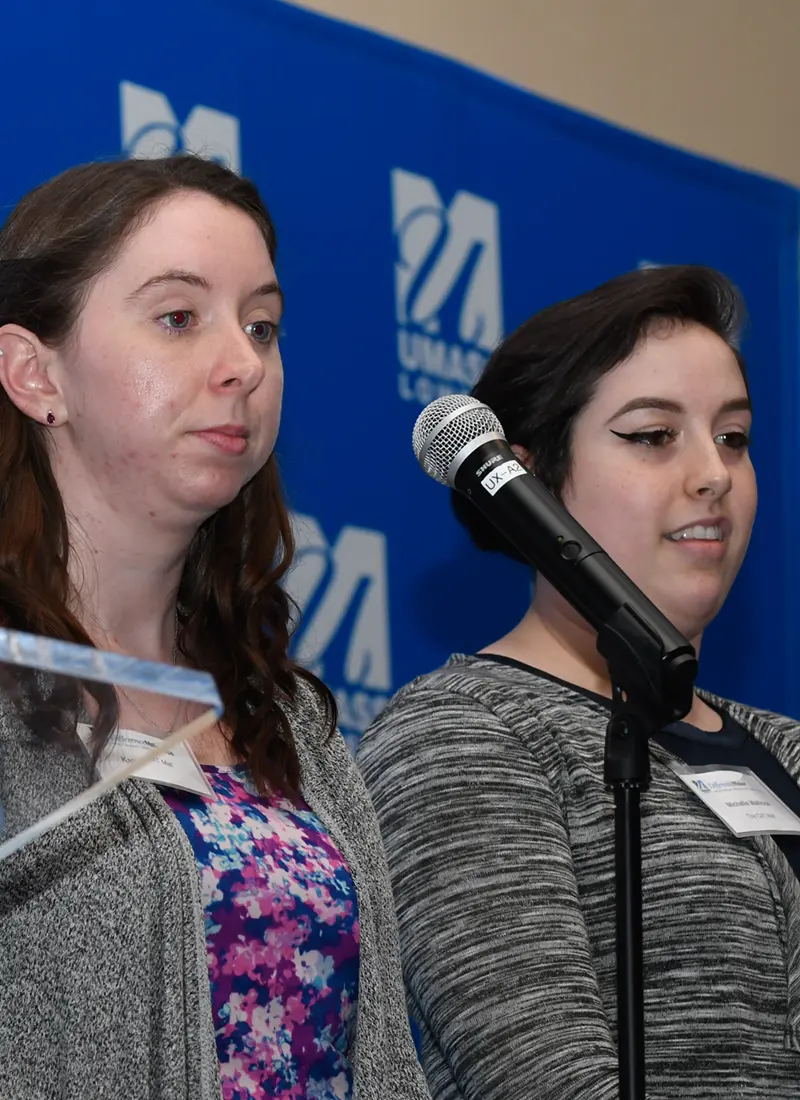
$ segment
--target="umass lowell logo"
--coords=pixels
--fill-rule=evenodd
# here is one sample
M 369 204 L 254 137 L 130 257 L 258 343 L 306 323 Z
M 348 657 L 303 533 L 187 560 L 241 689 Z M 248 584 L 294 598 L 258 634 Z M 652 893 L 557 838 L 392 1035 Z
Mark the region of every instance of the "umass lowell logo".
M 467 391 L 475 382 L 487 358 L 501 338 L 503 325 L 500 268 L 499 215 L 497 204 L 465 191 L 457 191 L 447 206 L 432 180 L 398 168 L 392 171 L 393 224 L 396 242 L 395 283 L 398 359 L 401 368 L 397 382 L 401 398 L 424 405 L 442 394 Z
M 225 165 L 237 173 L 241 171 L 240 134 L 239 119 L 235 116 L 201 104 L 195 105 L 181 122 L 164 92 L 123 80 L 120 84 L 120 114 L 122 146 L 127 156 L 134 158 L 159 158 L 182 152 L 190 152 Z
M 314 516 L 294 514 L 293 519 L 297 555 L 285 586 L 301 610 L 302 620 L 294 640 L 293 654 L 300 663 L 324 679 L 335 693 L 339 710 L 340 727 L 352 746 L 387 702 L 392 689 L 386 536 L 382 532 L 349 525 L 343 526 L 332 540 Z

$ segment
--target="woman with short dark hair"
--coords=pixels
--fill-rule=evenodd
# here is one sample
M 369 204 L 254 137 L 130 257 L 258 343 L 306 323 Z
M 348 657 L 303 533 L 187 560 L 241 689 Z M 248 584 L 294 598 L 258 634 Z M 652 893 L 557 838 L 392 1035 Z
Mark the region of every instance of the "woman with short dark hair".
M 544 578 L 538 577 L 532 602 L 511 632 L 472 655 L 458 654 L 401 690 L 363 738 L 358 758 L 379 816 L 393 879 L 408 997 L 422 1031 L 424 1068 L 435 1100 L 610 1100 L 618 1095 L 613 797 L 604 784 L 604 746 L 611 699 L 609 673 L 590 627 Z M 472 393 L 495 411 L 515 452 L 695 647 L 727 596 L 745 555 L 755 514 L 757 484 L 749 455 L 750 399 L 738 342 L 742 305 L 736 289 L 719 273 L 698 266 L 638 270 L 536 314 L 499 345 Z M 750 768 L 800 814 L 800 728 L 796 722 L 696 691 L 686 720 L 667 727 L 651 741 L 652 783 L 642 799 L 644 982 L 648 1098 L 795 1098 L 800 1077 L 800 846 L 795 836 L 738 838 L 683 784 L 670 763 Z M 518 556 L 465 497 L 453 504 L 478 547 Z

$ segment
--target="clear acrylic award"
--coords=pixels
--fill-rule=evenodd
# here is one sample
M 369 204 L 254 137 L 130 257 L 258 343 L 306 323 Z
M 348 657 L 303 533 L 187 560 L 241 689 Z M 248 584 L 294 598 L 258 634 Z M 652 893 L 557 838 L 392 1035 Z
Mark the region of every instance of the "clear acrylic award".
M 207 783 L 191 752 L 190 739 L 217 723 L 224 707 L 213 679 L 209 674 L 0 628 L 0 860 L 7 858 L 128 778 L 139 777 L 202 793 Z M 117 692 L 136 692 L 136 698 L 149 701 L 160 696 L 175 700 L 175 713 L 196 715 L 164 734 L 142 722 L 143 729 L 119 729 Z M 146 702 L 140 710 L 146 715 Z

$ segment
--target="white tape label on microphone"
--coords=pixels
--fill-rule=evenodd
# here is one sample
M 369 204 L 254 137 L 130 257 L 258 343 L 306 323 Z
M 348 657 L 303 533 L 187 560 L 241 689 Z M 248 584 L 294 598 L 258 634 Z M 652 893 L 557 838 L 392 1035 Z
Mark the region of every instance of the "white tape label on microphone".
M 494 468 L 486 477 L 481 480 L 481 485 L 492 497 L 508 482 L 514 478 L 527 473 L 526 469 L 516 460 L 509 460 Z

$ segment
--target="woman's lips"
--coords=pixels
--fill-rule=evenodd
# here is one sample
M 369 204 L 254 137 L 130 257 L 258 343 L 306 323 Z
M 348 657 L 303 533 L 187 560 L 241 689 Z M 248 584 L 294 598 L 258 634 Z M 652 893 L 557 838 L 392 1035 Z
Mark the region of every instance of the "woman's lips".
M 244 453 L 248 445 L 247 432 L 243 429 L 230 429 L 226 427 L 218 427 L 191 433 L 226 454 L 238 457 Z

